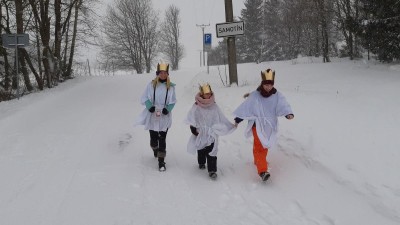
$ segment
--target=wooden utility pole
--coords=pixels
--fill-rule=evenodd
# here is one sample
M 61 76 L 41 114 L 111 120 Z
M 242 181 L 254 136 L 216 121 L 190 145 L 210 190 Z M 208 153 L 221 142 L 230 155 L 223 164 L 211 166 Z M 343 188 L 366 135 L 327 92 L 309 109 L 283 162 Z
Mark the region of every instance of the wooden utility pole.
M 228 57 L 229 71 L 229 75 L 230 85 L 234 83 L 238 84 L 237 72 L 236 51 L 235 41 L 235 37 L 228 37 L 227 39 Z M 225 6 L 226 22 L 233 22 L 233 9 L 232 0 L 225 0 Z

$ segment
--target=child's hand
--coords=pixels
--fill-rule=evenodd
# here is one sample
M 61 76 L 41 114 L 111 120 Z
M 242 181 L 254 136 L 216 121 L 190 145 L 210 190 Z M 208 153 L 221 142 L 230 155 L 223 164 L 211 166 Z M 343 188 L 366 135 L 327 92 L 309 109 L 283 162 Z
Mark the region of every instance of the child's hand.
M 154 113 L 155 111 L 155 106 L 153 106 L 148 109 L 148 110 L 150 113 Z
M 294 115 L 293 114 L 289 114 L 285 116 L 288 120 L 290 120 L 294 118 Z
M 170 112 L 165 108 L 163 108 L 162 111 L 163 114 L 166 115 Z
M 190 126 L 191 131 L 193 135 L 198 136 L 199 133 L 196 127 Z

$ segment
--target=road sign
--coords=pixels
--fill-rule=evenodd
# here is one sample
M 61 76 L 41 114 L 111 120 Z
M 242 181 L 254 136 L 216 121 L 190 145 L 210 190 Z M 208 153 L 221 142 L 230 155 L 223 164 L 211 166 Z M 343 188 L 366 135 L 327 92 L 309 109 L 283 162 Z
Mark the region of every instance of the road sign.
M 204 34 L 204 50 L 206 51 L 210 51 L 211 49 L 212 37 L 211 33 L 208 33 Z
M 29 35 L 27 34 L 2 34 L 2 36 L 3 46 L 8 48 L 25 47 L 29 45 Z
M 19 65 L 18 48 L 21 47 L 25 47 L 29 45 L 29 35 L 27 34 L 2 34 L 2 38 L 3 46 L 7 48 L 14 48 L 15 50 L 16 71 L 15 75 L 16 79 L 17 93 L 18 100 L 20 95 L 19 92 L 19 77 L 18 79 L 19 73 Z
M 212 41 L 212 37 L 211 33 L 208 33 L 204 34 L 204 44 L 206 44 L 207 45 L 208 43 L 210 46 Z
M 239 35 L 243 35 L 244 33 L 244 22 L 242 21 L 237 21 L 239 22 L 222 23 L 216 24 L 216 33 L 218 38 L 234 36 Z

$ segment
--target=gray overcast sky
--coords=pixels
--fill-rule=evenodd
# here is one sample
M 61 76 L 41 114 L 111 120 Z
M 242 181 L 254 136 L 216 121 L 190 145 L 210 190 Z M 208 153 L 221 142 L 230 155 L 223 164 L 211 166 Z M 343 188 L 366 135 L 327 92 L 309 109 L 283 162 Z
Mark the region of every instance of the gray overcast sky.
M 200 51 L 202 48 L 202 29 L 195 25 L 208 25 L 205 29 L 205 33 L 212 33 L 212 45 L 215 46 L 217 42 L 223 39 L 217 39 L 215 33 L 215 24 L 225 22 L 225 5 L 224 0 L 152 0 L 153 6 L 160 14 L 160 20 L 164 20 L 164 11 L 172 4 L 176 5 L 181 11 L 181 41 L 185 47 L 185 57 L 181 62 L 181 68 L 200 66 Z M 240 16 L 240 10 L 244 7 L 243 0 L 232 0 L 234 13 L 235 17 Z M 101 14 L 104 13 L 108 4 L 113 4 L 114 0 L 99 0 L 103 3 L 97 11 Z M 96 53 L 91 53 L 93 56 L 87 56 L 93 58 Z
M 215 24 L 217 23 L 221 23 L 225 22 L 225 7 L 224 0 L 153 0 L 154 6 L 159 7 L 160 6 L 164 8 L 168 7 L 168 5 L 173 4 L 177 6 L 181 9 L 182 29 L 182 43 L 185 45 L 186 55 L 181 64 L 181 68 L 187 67 L 200 66 L 200 51 L 202 48 L 202 29 L 195 25 L 210 25 L 205 28 L 205 33 L 212 33 L 212 45 L 215 46 L 217 42 L 223 39 L 216 39 Z M 234 11 L 234 16 L 240 16 L 240 11 L 243 7 L 243 0 L 232 0 Z

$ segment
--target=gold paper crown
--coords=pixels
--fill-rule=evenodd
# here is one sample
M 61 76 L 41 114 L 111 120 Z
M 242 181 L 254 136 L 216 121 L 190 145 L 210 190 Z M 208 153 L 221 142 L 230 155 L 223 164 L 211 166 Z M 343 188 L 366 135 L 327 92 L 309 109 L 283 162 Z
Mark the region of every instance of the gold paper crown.
M 169 64 L 161 63 L 162 64 L 157 64 L 157 72 L 164 71 L 166 71 L 168 73 L 169 68 Z
M 265 71 L 261 71 L 261 77 L 263 81 L 265 80 L 274 81 L 275 77 L 275 71 L 271 70 L 272 69 L 268 69 Z
M 211 87 L 208 83 L 203 85 L 201 85 L 203 86 L 199 85 L 200 93 L 203 94 L 212 93 Z

